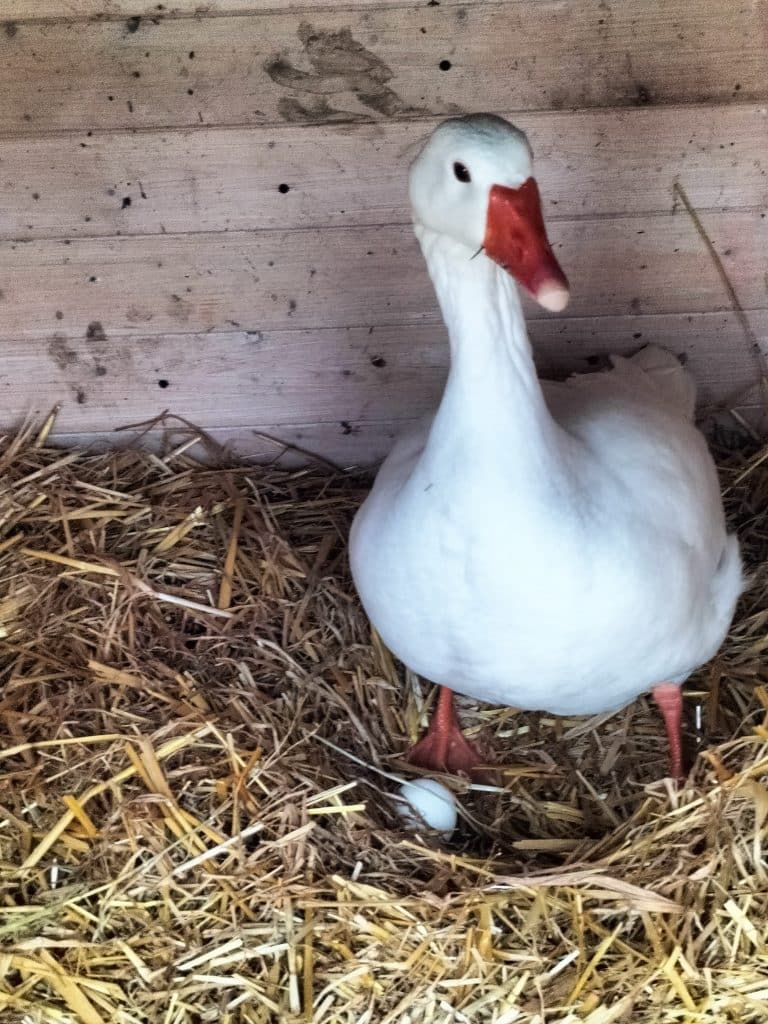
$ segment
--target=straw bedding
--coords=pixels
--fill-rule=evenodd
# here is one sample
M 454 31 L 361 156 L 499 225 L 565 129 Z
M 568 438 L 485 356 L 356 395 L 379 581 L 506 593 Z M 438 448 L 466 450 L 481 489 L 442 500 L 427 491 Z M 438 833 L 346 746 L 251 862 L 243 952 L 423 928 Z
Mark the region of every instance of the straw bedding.
M 472 787 L 452 779 L 464 816 L 451 841 L 403 831 L 390 800 L 398 779 L 414 773 L 400 758 L 424 724 L 431 694 L 373 639 L 347 576 L 344 538 L 367 481 L 351 473 L 272 467 L 211 468 L 194 462 L 195 437 L 169 454 L 61 452 L 44 443 L 50 420 L 41 433 L 27 427 L 0 445 L 0 740 L 0 1009 L 3 1021 L 183 1024 L 288 1021 L 370 1024 L 544 1024 L 632 1022 L 764 1022 L 768 997 L 768 889 L 764 847 L 768 809 L 768 698 L 763 661 L 767 626 L 768 464 L 765 451 L 732 453 L 723 459 L 723 481 L 753 579 L 722 655 L 685 688 L 692 779 L 680 793 L 668 786 L 662 723 L 645 699 L 606 720 L 564 719 L 463 703 L 464 722 L 503 768 L 496 786 Z

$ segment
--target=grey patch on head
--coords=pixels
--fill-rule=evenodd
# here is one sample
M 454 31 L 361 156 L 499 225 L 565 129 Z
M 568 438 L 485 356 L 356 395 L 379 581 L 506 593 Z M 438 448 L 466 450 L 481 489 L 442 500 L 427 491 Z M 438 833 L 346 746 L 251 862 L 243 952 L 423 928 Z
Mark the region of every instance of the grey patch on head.
M 60 333 L 55 333 L 50 339 L 48 343 L 48 352 L 51 358 L 61 371 L 67 369 L 78 361 L 78 353 L 67 345 L 67 336 Z
M 454 127 L 471 128 L 477 135 L 490 140 L 495 140 L 501 136 L 508 139 L 510 135 L 525 144 L 531 157 L 533 156 L 529 140 L 525 132 L 504 118 L 494 114 L 482 113 L 463 114 L 443 121 L 436 131 L 450 130 Z
M 364 107 L 384 117 L 429 113 L 424 109 L 407 104 L 387 83 L 394 77 L 393 71 L 373 52 L 354 39 L 349 27 L 335 31 L 318 29 L 303 21 L 296 31 L 312 71 L 303 70 L 281 55 L 271 58 L 263 66 L 272 81 L 282 88 L 304 93 L 320 99 L 300 101 L 294 98 L 291 102 L 278 101 L 278 111 L 284 119 L 294 123 L 301 121 L 365 120 L 365 112 L 331 106 L 328 97 L 348 94 Z

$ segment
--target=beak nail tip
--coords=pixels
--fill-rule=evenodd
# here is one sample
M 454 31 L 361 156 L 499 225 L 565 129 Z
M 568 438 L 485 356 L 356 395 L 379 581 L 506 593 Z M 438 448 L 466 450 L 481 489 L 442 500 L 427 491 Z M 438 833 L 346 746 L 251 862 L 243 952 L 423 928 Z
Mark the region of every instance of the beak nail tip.
M 567 306 L 569 299 L 569 290 L 559 284 L 553 283 L 543 285 L 535 296 L 538 303 L 545 309 L 551 312 L 555 313 L 563 311 Z

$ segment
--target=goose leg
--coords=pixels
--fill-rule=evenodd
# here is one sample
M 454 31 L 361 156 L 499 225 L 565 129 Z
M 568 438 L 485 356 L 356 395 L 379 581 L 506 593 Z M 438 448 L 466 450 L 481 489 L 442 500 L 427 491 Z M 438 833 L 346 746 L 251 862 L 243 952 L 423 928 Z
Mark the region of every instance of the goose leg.
M 683 781 L 681 728 L 682 704 L 681 689 L 679 685 L 668 683 L 663 683 L 653 688 L 652 694 L 663 716 L 666 728 L 670 753 L 671 769 L 671 774 L 678 782 Z
M 408 760 L 413 764 L 432 771 L 462 774 L 470 777 L 477 776 L 479 767 L 485 762 L 476 749 L 463 734 L 455 711 L 453 693 L 449 688 L 440 686 L 438 700 L 427 733 L 411 750 L 408 755 Z

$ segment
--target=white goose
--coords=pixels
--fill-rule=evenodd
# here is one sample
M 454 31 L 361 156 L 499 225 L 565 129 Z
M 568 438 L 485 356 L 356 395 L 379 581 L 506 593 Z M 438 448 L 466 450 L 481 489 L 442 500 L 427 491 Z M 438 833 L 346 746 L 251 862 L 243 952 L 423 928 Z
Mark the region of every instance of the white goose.
M 726 532 L 718 479 L 704 439 L 693 423 L 694 382 L 671 354 L 650 346 L 631 359 L 614 357 L 612 371 L 577 376 L 562 384 L 540 383 L 535 371 L 515 278 L 546 309 L 559 312 L 567 303 L 569 288 L 546 237 L 526 135 L 496 116 L 478 115 L 444 121 L 433 133 L 410 169 L 410 194 L 415 228 L 449 333 L 452 366 L 437 414 L 392 449 L 353 525 L 350 541 L 351 570 L 365 610 L 386 644 L 410 669 L 443 687 L 429 732 L 410 754 L 413 762 L 435 770 L 473 772 L 482 759 L 458 729 L 451 690 L 485 701 L 558 714 L 593 714 L 618 709 L 650 689 L 665 716 L 674 776 L 681 777 L 680 686 L 689 674 L 715 654 L 729 627 L 743 583 L 738 541 Z

